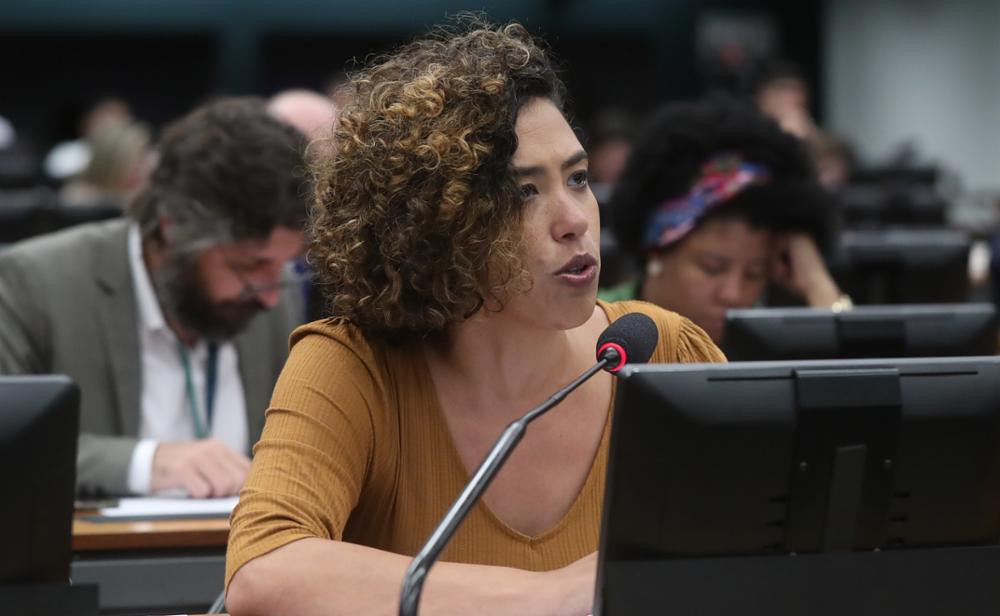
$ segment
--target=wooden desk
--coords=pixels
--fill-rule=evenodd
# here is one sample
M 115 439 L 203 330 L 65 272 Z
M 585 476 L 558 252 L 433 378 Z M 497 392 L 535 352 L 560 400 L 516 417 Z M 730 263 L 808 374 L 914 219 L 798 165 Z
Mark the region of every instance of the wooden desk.
M 205 612 L 224 587 L 225 550 L 229 527 L 228 519 L 216 518 L 173 520 L 97 522 L 83 519 L 96 513 L 79 511 L 74 519 L 72 544 L 74 555 L 70 573 L 74 583 L 97 584 L 100 590 L 101 613 L 123 613 L 168 614 Z
M 169 520 L 121 522 L 97 522 L 85 520 L 87 513 L 77 513 L 73 523 L 72 549 L 75 553 L 97 551 L 162 549 L 166 548 L 225 547 L 228 538 L 229 524 L 228 519 L 223 518 L 188 520 Z

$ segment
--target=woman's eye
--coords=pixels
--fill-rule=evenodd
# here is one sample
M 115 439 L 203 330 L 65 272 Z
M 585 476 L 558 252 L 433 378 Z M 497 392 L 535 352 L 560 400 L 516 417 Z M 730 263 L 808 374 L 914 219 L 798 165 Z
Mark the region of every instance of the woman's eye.
M 726 264 L 703 262 L 697 263 L 704 273 L 710 276 L 716 276 L 724 274 L 727 269 Z
M 571 174 L 569 183 L 571 187 L 582 187 L 587 185 L 589 180 L 589 174 L 587 170 L 581 170 Z
M 527 199 L 539 193 L 535 185 L 531 184 L 526 184 L 521 186 L 521 194 L 523 199 Z

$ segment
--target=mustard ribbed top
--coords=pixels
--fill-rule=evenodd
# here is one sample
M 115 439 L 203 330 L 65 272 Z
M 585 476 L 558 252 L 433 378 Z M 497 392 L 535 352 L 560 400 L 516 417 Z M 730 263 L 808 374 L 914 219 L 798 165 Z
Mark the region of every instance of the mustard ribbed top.
M 453 443 L 419 345 L 394 347 L 367 342 L 355 327 L 318 321 L 295 330 L 291 339 L 292 350 L 276 386 L 261 439 L 255 447 L 252 468 L 231 521 L 227 559 L 226 584 L 244 563 L 295 540 L 312 537 L 347 541 L 405 555 L 415 555 L 470 478 Z M 601 441 L 583 488 L 561 521 L 539 536 L 529 537 L 511 528 L 495 516 L 483 502 L 477 504 L 442 555 L 444 561 L 498 565 L 538 571 L 561 567 L 597 550 L 611 419 L 610 408 Z M 651 363 L 722 362 L 725 358 L 701 329 L 678 315 L 643 302 L 599 303 L 612 322 L 628 312 L 643 312 L 654 319 L 660 336 Z

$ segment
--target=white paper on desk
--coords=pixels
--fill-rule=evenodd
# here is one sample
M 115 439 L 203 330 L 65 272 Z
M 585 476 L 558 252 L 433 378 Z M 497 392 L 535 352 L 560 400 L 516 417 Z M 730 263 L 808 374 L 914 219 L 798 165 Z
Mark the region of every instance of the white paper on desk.
M 121 498 L 117 507 L 99 509 L 100 516 L 113 517 L 189 515 L 229 515 L 238 501 L 238 497 L 233 497 L 209 499 L 157 498 L 153 497 Z

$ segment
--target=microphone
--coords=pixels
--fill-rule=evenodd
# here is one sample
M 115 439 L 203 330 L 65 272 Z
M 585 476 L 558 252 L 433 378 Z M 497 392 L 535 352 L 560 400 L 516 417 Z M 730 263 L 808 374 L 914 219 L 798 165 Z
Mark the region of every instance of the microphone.
M 597 360 L 608 359 L 608 364 L 603 368 L 614 374 L 628 363 L 646 363 L 654 352 L 658 339 L 658 333 L 655 324 L 650 317 L 642 313 L 630 313 L 623 316 L 610 325 L 600 336 L 597 343 Z M 617 359 L 613 358 L 609 351 L 617 352 Z
M 627 363 L 646 363 L 656 348 L 658 334 L 656 326 L 651 318 L 641 313 L 629 313 L 614 321 L 599 337 L 596 350 L 597 362 L 567 386 L 508 426 L 498 439 L 469 482 L 411 563 L 404 576 L 400 599 L 399 616 L 416 616 L 422 589 L 429 571 L 460 525 L 490 484 L 525 433 L 527 425 L 561 402 L 566 396 L 602 369 L 615 374 Z

